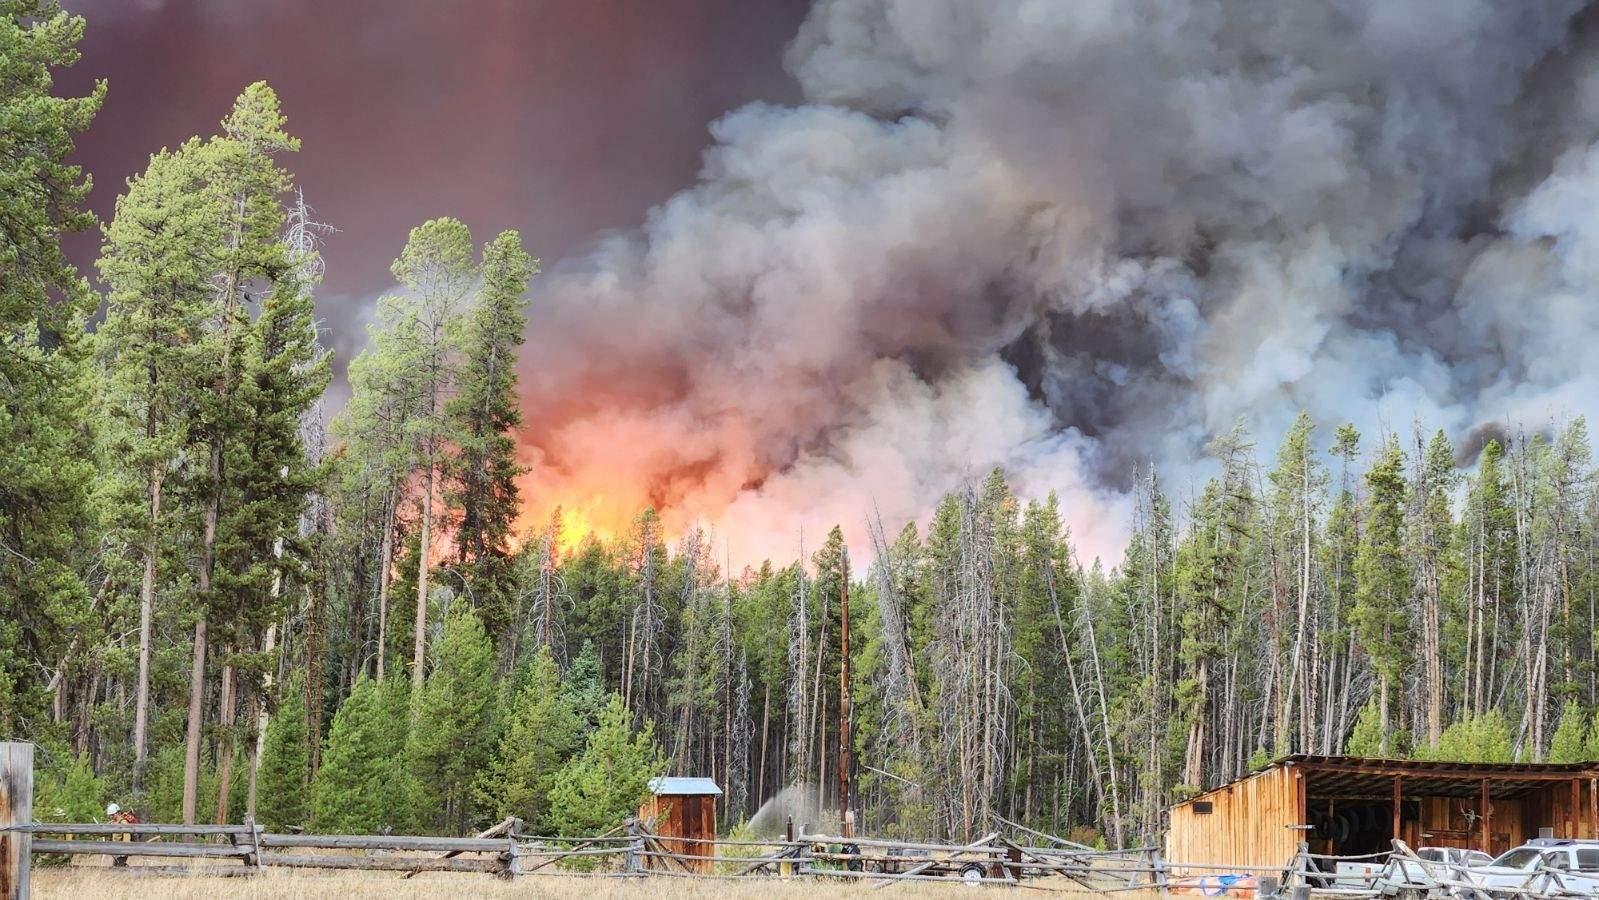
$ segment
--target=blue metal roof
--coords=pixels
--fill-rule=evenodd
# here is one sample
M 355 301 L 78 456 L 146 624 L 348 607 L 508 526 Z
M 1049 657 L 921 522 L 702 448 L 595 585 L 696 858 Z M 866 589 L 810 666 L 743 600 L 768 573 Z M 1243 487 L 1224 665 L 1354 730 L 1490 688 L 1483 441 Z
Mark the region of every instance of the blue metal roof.
M 651 792 L 659 796 L 700 796 L 704 795 L 721 796 L 723 792 L 710 777 L 686 777 L 664 776 L 652 778 L 648 785 Z

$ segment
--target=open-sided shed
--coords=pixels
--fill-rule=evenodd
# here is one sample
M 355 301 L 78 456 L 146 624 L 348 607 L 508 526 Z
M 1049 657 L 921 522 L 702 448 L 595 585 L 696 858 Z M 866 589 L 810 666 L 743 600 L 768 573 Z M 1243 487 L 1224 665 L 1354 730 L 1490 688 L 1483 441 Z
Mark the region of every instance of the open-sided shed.
M 1599 764 L 1501 764 L 1433 762 L 1297 755 L 1282 758 L 1264 769 L 1172 807 L 1165 851 L 1169 861 L 1247 866 L 1275 866 L 1285 864 L 1305 841 L 1313 853 L 1348 855 L 1387 851 L 1396 836 L 1412 846 L 1470 847 L 1495 855 L 1551 829 L 1556 837 L 1599 838 Z
M 714 856 L 714 845 L 700 842 L 716 838 L 716 822 L 715 801 L 723 793 L 712 779 L 701 777 L 656 777 L 649 782 L 650 796 L 640 808 L 639 819 L 654 822 L 654 830 L 666 852 L 688 856 L 709 857 Z M 682 867 L 694 872 L 705 873 L 710 871 L 711 863 L 708 859 L 682 861 Z M 651 868 L 678 869 L 678 862 L 651 857 Z

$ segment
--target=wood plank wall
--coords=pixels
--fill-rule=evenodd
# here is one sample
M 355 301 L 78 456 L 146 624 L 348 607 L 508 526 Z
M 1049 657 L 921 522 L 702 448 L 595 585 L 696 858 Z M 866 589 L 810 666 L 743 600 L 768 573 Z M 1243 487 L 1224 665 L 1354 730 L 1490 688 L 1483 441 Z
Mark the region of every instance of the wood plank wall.
M 1294 766 L 1276 766 L 1195 799 L 1212 803 L 1211 814 L 1196 814 L 1194 800 L 1173 807 L 1164 856 L 1170 861 L 1238 866 L 1278 866 L 1286 864 L 1297 851 L 1301 833 L 1295 826 L 1304 822 L 1304 799 L 1301 774 Z
M 708 795 L 678 795 L 674 796 L 650 796 L 640 808 L 640 819 L 655 819 L 655 831 L 664 850 L 669 853 L 708 857 L 715 856 L 715 846 L 697 842 L 716 838 L 715 797 Z M 675 871 L 688 870 L 699 873 L 709 873 L 713 866 L 711 859 L 684 861 L 650 858 L 648 868 Z M 689 841 L 682 838 L 698 839 Z
M 1305 823 L 1306 803 L 1304 774 L 1292 765 L 1277 766 L 1173 807 L 1164 852 L 1169 861 L 1244 866 L 1277 866 L 1290 859 L 1307 833 L 1293 827 Z M 1477 812 L 1477 798 L 1419 797 L 1405 791 L 1405 799 L 1419 802 L 1421 819 L 1406 818 L 1401 837 L 1413 846 L 1444 846 L 1480 849 L 1496 855 L 1537 836 L 1541 827 L 1552 827 L 1556 837 L 1599 838 L 1599 780 L 1585 775 L 1567 780 L 1551 781 L 1517 798 L 1501 798 L 1490 801 L 1489 847 L 1482 847 L 1480 823 L 1466 811 Z M 1211 802 L 1213 811 L 1207 815 L 1195 814 L 1195 800 Z

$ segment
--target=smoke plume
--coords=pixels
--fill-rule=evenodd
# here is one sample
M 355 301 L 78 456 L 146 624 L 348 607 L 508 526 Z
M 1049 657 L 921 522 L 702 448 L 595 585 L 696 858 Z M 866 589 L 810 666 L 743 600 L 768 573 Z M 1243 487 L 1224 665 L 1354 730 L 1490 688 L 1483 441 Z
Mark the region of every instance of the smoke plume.
M 1325 427 L 1352 420 L 1369 435 L 1421 422 L 1463 438 L 1495 423 L 1528 424 L 1599 410 L 1599 366 L 1588 357 L 1599 334 L 1599 74 L 1595 16 L 1576 0 L 1505 4 L 1486 0 L 1079 0 L 818 0 L 789 49 L 787 65 L 804 92 L 800 106 L 747 105 L 717 121 L 697 182 L 651 211 L 643 224 L 559 265 L 537 285 L 524 369 L 530 520 L 559 505 L 583 527 L 615 532 L 646 502 L 665 510 L 669 524 L 713 523 L 738 559 L 792 556 L 799 539 L 840 521 L 861 546 L 863 516 L 876 505 L 890 525 L 925 515 L 942 492 L 1000 465 L 1028 495 L 1057 490 L 1084 555 L 1116 556 L 1124 531 L 1124 490 L 1133 467 L 1154 462 L 1179 483 L 1204 475 L 1203 444 L 1242 417 L 1268 448 L 1302 408 Z

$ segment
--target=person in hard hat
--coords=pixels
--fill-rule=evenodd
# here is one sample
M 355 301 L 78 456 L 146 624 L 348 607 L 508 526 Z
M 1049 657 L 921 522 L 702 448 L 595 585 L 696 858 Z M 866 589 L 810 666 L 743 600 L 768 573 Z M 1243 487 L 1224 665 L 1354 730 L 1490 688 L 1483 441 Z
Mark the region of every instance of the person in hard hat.
M 130 811 L 121 809 L 117 803 L 113 802 L 107 805 L 106 813 L 111 823 L 121 825 L 135 825 L 139 823 L 139 819 Z M 113 835 L 113 839 L 131 842 L 133 836 L 129 831 Z

